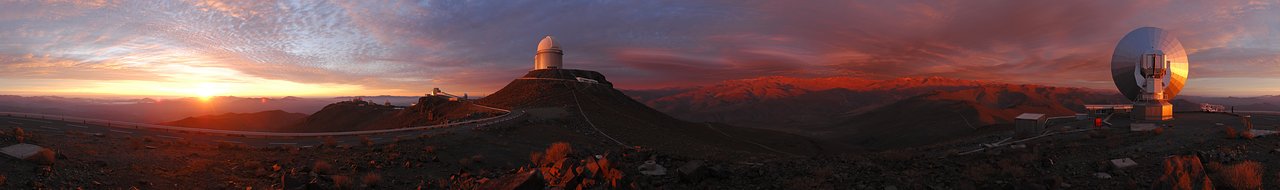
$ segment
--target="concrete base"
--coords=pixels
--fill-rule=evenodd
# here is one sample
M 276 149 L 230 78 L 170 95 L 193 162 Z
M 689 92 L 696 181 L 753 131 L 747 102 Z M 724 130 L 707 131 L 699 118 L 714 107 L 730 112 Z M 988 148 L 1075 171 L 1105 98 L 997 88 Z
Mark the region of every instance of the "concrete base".
M 1134 132 L 1151 131 L 1161 126 L 1151 123 L 1132 123 L 1134 124 L 1130 124 L 1130 131 Z
M 1114 168 L 1121 169 L 1136 166 L 1138 165 L 1135 161 L 1130 158 L 1123 158 L 1119 159 L 1114 159 L 1110 160 Z
M 0 152 L 11 157 L 19 159 L 26 159 L 34 155 L 44 148 L 36 145 L 22 143 L 24 144 L 17 144 L 2 148 L 0 148 Z
M 1280 133 L 1280 131 L 1268 130 L 1262 130 L 1254 129 L 1249 132 L 1256 138 L 1261 137 L 1274 135 L 1278 133 Z
M 1172 115 L 1173 113 L 1172 106 L 1173 105 L 1166 101 L 1155 101 L 1151 102 L 1135 102 L 1133 105 L 1133 109 L 1131 112 L 1131 118 L 1136 121 L 1159 122 L 1167 121 L 1173 119 Z

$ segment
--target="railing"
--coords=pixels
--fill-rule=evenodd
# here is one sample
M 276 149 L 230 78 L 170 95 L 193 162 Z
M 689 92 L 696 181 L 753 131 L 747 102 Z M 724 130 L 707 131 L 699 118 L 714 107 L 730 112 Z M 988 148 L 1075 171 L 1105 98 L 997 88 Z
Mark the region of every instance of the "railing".
M 247 136 L 274 137 L 308 137 L 341 136 L 366 135 L 419 130 L 433 129 L 474 124 L 478 126 L 494 125 L 524 117 L 526 113 L 523 111 L 513 111 L 497 116 L 461 122 L 413 127 L 388 129 L 359 131 L 329 132 L 295 133 L 267 132 L 241 131 L 197 128 L 170 126 L 159 125 L 98 119 L 44 114 L 9 112 L 0 112 L 0 116 L 4 116 L 50 120 L 55 120 L 67 122 L 79 122 L 85 124 L 89 124 L 120 128 L 157 130 L 187 132 Z
M 1234 113 L 1256 114 L 1275 115 L 1280 115 L 1280 111 L 1234 111 Z

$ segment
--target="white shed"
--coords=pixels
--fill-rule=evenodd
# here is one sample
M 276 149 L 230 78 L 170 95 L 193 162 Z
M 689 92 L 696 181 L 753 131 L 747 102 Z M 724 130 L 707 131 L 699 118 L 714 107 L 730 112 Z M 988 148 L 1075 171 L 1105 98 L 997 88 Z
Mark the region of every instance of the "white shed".
M 1039 135 L 1047 122 L 1047 118 L 1045 114 L 1033 113 L 1023 113 L 1015 118 L 1015 137 L 1022 138 L 1034 136 Z

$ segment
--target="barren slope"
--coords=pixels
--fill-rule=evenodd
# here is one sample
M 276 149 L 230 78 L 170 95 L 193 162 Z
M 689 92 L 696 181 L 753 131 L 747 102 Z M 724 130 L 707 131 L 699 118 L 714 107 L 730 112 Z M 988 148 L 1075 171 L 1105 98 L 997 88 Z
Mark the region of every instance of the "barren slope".
M 279 110 L 266 111 L 253 113 L 229 113 L 217 115 L 210 115 L 184 118 L 184 119 L 175 121 L 160 123 L 160 125 L 166 125 L 197 128 L 228 130 L 251 131 L 287 131 L 285 128 L 298 122 L 307 116 L 306 114 L 296 113 L 291 113 Z
M 478 101 L 481 104 L 519 109 L 560 109 L 570 113 L 568 127 L 581 129 L 596 136 L 603 143 L 637 146 L 686 155 L 693 155 L 701 157 L 724 157 L 732 155 L 809 155 L 824 152 L 827 145 L 799 136 L 780 132 L 701 123 L 695 123 L 679 120 L 645 106 L 618 91 L 601 75 L 593 71 L 560 69 L 556 70 L 537 70 L 529 72 L 524 78 L 544 78 L 535 80 L 525 79 L 517 79 L 499 91 Z M 544 79 L 561 79 L 572 80 L 576 77 L 582 77 L 600 81 L 599 85 L 573 81 Z M 617 143 L 608 138 L 617 139 Z M 598 135 L 601 131 L 605 135 Z

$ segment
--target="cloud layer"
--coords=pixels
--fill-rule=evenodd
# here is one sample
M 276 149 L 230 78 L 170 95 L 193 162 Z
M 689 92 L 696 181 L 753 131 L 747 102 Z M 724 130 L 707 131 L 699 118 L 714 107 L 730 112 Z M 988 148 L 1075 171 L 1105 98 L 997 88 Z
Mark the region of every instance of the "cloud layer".
M 1247 95 L 1280 94 L 1280 89 L 1248 84 L 1280 80 L 1280 6 L 1273 1 L 1129 1 L 1125 2 L 997 1 L 561 1 L 204 1 L 133 1 L 0 1 L 0 85 L 8 86 L 1 93 L 49 94 L 98 93 L 149 95 L 179 95 L 211 84 L 232 95 L 294 95 L 421 94 L 436 86 L 454 92 L 489 94 L 531 67 L 534 48 L 542 35 L 555 35 L 566 50 L 566 67 L 601 71 L 622 88 L 649 88 L 704 84 L 724 80 L 773 75 L 800 76 L 853 76 L 875 78 L 934 76 L 1112 89 L 1107 68 L 1112 47 L 1127 31 L 1144 26 L 1163 27 L 1179 37 L 1191 54 L 1193 80 L 1183 93 L 1201 95 Z

